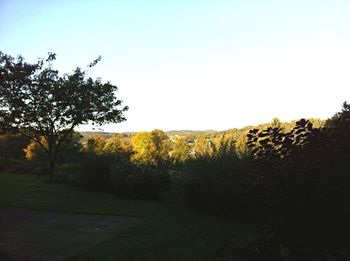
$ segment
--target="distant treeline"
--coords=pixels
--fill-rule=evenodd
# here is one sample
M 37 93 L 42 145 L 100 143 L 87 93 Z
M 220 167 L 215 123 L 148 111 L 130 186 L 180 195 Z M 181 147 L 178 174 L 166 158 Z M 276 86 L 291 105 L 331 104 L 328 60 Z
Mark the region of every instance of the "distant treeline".
M 150 167 L 166 167 L 170 169 L 176 169 L 188 160 L 204 156 L 212 156 L 216 149 L 223 141 L 232 144 L 237 155 L 243 155 L 248 152 L 247 141 L 247 135 L 251 129 L 262 129 L 270 127 L 279 127 L 284 131 L 288 131 L 292 129 L 296 121 L 282 123 L 275 117 L 271 122 L 254 126 L 249 126 L 239 129 L 231 129 L 224 131 L 215 131 L 211 130 L 203 131 L 194 131 L 184 130 L 163 132 L 162 130 L 154 130 L 150 132 L 135 132 L 117 133 L 95 132 L 77 132 L 72 135 L 70 140 L 64 143 L 58 158 L 58 163 L 59 173 L 62 168 L 66 169 L 70 166 L 77 165 L 87 154 L 106 155 L 112 159 L 118 155 L 122 155 L 135 164 Z M 47 159 L 45 153 L 38 143 L 20 135 L 14 135 L 7 133 L 1 133 L 0 138 L 0 171 L 7 172 L 33 172 L 37 173 L 46 171 Z M 315 119 L 308 119 L 316 128 L 320 128 L 325 124 L 325 120 Z M 44 138 L 41 143 L 45 143 Z

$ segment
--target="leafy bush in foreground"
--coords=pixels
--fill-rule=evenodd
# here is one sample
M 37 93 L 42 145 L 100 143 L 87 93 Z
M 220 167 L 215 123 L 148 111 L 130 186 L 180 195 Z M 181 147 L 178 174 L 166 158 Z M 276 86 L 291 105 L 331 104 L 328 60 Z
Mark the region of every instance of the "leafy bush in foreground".
M 127 160 L 122 160 L 113 164 L 111 170 L 111 183 L 113 191 L 121 195 L 140 198 L 155 199 L 160 199 L 163 193 L 170 189 L 170 176 L 166 169 L 159 169 L 142 166 L 134 164 Z
M 242 208 L 243 204 L 242 199 L 240 194 L 243 186 L 242 177 L 247 173 L 249 158 L 238 157 L 233 140 L 226 140 L 222 139 L 218 145 L 212 144 L 213 153 L 203 155 L 194 159 L 191 159 L 185 163 L 181 171 L 181 175 L 178 176 L 177 188 L 179 192 L 181 200 L 197 208 L 206 209 L 220 213 L 232 213 Z
M 283 132 L 278 128 L 268 128 L 262 131 L 252 130 L 248 135 L 248 143 L 255 158 L 253 171 L 247 180 L 244 196 L 252 207 L 253 214 L 259 217 L 267 233 L 274 233 L 288 245 L 299 260 L 307 260 L 311 257 L 319 259 L 326 255 L 330 255 L 338 260 L 342 260 L 342 252 L 346 248 L 347 236 L 350 231 L 350 213 L 348 205 L 350 201 L 350 164 L 348 160 L 350 149 L 350 120 L 349 106 L 345 103 L 343 111 L 328 121 L 325 127 L 315 129 L 309 121 L 303 120 L 297 122 L 295 128 L 288 132 Z
M 86 153 L 80 163 L 79 176 L 79 183 L 93 189 L 98 190 L 110 191 L 112 186 L 111 185 L 110 171 L 112 162 L 116 159 L 112 155 L 106 154 L 97 155 L 97 154 Z

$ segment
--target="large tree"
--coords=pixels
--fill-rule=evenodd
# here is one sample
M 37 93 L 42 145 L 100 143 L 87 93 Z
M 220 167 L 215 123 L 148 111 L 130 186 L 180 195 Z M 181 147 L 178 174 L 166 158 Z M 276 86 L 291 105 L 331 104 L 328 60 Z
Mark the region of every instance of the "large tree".
M 133 149 L 134 153 L 131 158 L 131 160 L 141 165 L 157 167 L 164 167 L 168 163 L 169 159 L 170 146 L 170 142 L 169 138 L 166 133 L 158 129 L 156 129 L 150 132 L 140 132 L 136 134 L 131 138 L 131 142 Z
M 173 159 L 174 163 L 179 164 L 183 163 L 192 158 L 192 149 L 189 143 L 188 142 L 187 138 L 183 137 L 177 137 L 174 142 L 172 147 L 171 154 L 171 158 Z
M 118 123 L 126 120 L 123 114 L 129 107 L 122 105 L 122 101 L 116 97 L 117 87 L 108 82 L 102 84 L 101 79 L 93 79 L 87 76 L 87 71 L 77 68 L 70 73 L 61 74 L 51 66 L 55 58 L 55 54 L 50 53 L 47 60 L 40 59 L 34 64 L 25 62 L 23 57 L 19 56 L 15 58 L 0 52 L 0 130 L 17 132 L 32 139 L 40 145 L 47 154 L 49 163 L 50 175 L 51 180 L 54 175 L 56 160 L 61 144 L 69 138 L 76 126 L 89 123 L 101 125 L 108 123 Z M 100 57 L 88 66 L 93 67 L 100 59 Z

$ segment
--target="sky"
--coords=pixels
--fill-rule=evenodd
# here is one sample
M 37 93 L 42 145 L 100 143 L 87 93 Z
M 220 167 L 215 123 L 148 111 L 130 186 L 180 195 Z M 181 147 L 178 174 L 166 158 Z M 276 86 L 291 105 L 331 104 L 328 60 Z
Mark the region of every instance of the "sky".
M 341 109 L 342 102 L 350 100 L 350 1 L 344 0 L 275 0 L 234 0 L 230 1 L 220 0 L 172 0 L 132 0 L 59 0 L 42 1 L 22 0 L 0 0 L 0 51 L 13 56 L 20 54 L 28 61 L 36 62 L 38 58 L 46 58 L 48 52 L 57 53 L 57 59 L 54 65 L 63 73 L 73 71 L 77 66 L 84 67 L 101 54 L 103 60 L 88 73 L 91 77 L 99 77 L 118 86 L 117 96 L 131 108 L 125 114 L 127 121 L 119 124 L 102 126 L 102 130 L 113 132 L 151 130 L 157 128 L 164 130 L 204 130 L 208 129 L 221 130 L 268 122 L 277 116 L 282 122 L 307 117 L 326 119 Z M 90 130 L 91 126 L 82 126 L 80 130 Z

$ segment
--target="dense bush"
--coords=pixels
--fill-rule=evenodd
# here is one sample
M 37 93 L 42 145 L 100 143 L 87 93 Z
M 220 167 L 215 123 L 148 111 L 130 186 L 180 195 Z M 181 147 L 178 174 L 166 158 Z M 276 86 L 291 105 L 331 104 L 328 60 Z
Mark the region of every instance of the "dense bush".
M 29 143 L 29 139 L 21 136 L 7 133 L 2 133 L 0 136 L 0 172 L 6 172 L 10 173 L 14 172 L 19 173 L 31 172 L 31 171 L 34 166 L 25 160 L 25 155 L 23 149 Z
M 115 157 L 109 154 L 101 154 L 85 153 L 82 157 L 80 163 L 79 171 L 78 180 L 75 180 L 80 184 L 96 190 L 100 190 L 109 191 L 111 190 L 111 182 L 110 173 L 111 165 Z
M 295 126 L 287 129 L 280 126 L 270 126 L 262 130 L 254 129 L 250 130 L 247 136 L 248 154 L 243 155 L 238 153 L 232 143 L 223 140 L 219 145 L 209 144 L 211 153 L 207 153 L 188 160 L 183 164 L 175 184 L 181 200 L 195 207 L 212 211 L 223 214 L 243 214 L 260 225 L 267 241 L 259 240 L 259 244 L 264 250 L 261 254 L 266 253 L 265 244 L 278 246 L 282 241 L 284 251 L 290 252 L 292 257 L 298 260 L 346 260 L 346 247 L 347 237 L 350 231 L 350 163 L 349 159 L 350 151 L 350 105 L 345 103 L 341 112 L 336 114 L 332 119 L 328 120 L 325 126 L 314 127 L 310 120 L 302 120 L 295 122 Z M 255 255 L 256 261 L 263 256 Z
M 14 159 L 4 158 L 0 158 L 0 172 L 13 173 L 28 174 L 33 172 L 38 166 L 38 165 L 23 159 Z
M 350 127 L 349 106 L 345 103 L 343 111 L 330 120 L 325 127 L 315 129 L 309 121 L 303 120 L 297 122 L 295 128 L 288 132 L 284 132 L 279 128 L 268 128 L 262 131 L 252 130 L 248 135 L 248 143 L 255 158 L 253 171 L 247 180 L 244 195 L 251 206 L 254 215 L 260 218 L 267 232 L 276 234 L 288 245 L 299 260 L 319 259 L 329 256 L 341 260 L 346 244 L 346 240 L 350 226 L 350 214 L 349 210 L 350 194 L 350 165 L 348 159 L 350 150 L 349 135 Z
M 4 133 L 0 135 L 0 158 L 7 159 L 11 159 L 20 160 L 25 158 L 25 155 L 23 150 L 27 145 L 30 142 L 28 138 L 20 136 L 21 135 L 15 135 L 7 133 L 7 134 Z
M 227 242 L 227 247 L 222 254 L 223 258 L 219 259 L 220 261 L 231 260 L 260 261 L 265 260 L 282 261 L 289 261 L 293 260 L 288 249 L 279 242 L 278 239 L 262 233 L 255 232 L 254 234 L 249 234 L 242 236 L 235 236 Z
M 130 150 L 127 145 L 124 138 L 118 135 L 114 135 L 109 138 L 99 135 L 93 135 L 86 140 L 86 141 L 82 143 L 82 148 L 80 160 L 78 162 L 79 166 L 76 171 L 78 174 L 75 181 L 82 185 L 87 186 L 96 190 L 113 191 L 113 186 L 111 178 L 111 166 L 114 164 L 124 162 L 130 162 Z
M 189 160 L 184 164 L 180 174 L 176 183 L 181 200 L 197 208 L 205 209 L 217 212 L 223 214 L 233 213 L 242 210 L 243 204 L 241 196 L 241 192 L 243 185 L 243 176 L 247 174 L 249 157 L 240 157 L 236 151 L 233 140 L 226 140 L 222 139 L 220 143 L 216 144 L 211 144 L 213 152 L 210 154 L 205 154 Z
M 170 189 L 171 180 L 168 172 L 166 169 L 154 168 L 135 164 L 129 161 L 124 159 L 115 162 L 112 166 L 111 173 L 111 177 L 112 187 L 113 191 L 121 195 L 139 198 L 154 199 L 161 199 L 163 194 Z

